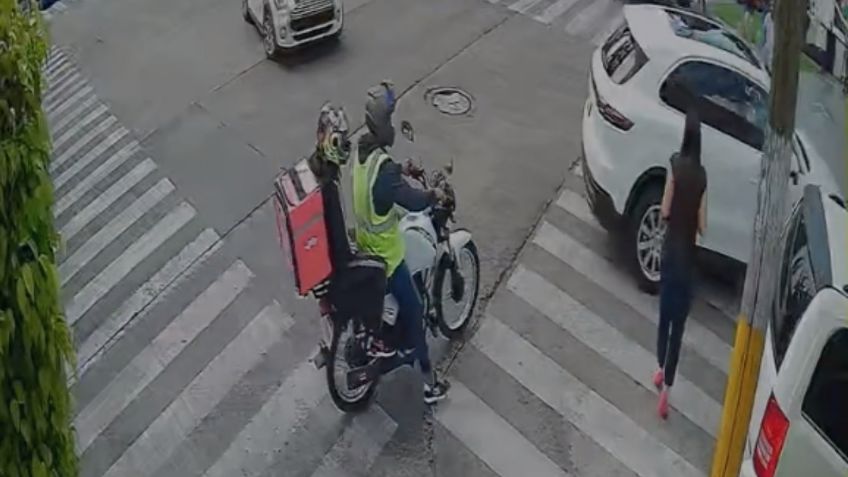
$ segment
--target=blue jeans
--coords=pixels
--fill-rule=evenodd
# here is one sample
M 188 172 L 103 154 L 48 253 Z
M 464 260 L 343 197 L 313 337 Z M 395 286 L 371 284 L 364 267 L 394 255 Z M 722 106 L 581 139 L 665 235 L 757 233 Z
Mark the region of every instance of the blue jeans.
M 693 290 L 693 280 L 691 267 L 683 266 L 668 257 L 663 257 L 661 264 L 661 276 L 659 318 L 657 345 L 657 357 L 659 366 L 664 369 L 664 381 L 668 387 L 673 385 L 679 358 L 685 324 L 691 305 Z
M 413 349 L 411 365 L 418 361 L 422 373 L 429 375 L 432 370 L 423 322 L 423 307 L 409 270 L 405 262 L 401 262 L 388 280 L 388 289 L 398 302 L 399 307 L 395 333 L 400 335 L 398 350 L 406 350 Z

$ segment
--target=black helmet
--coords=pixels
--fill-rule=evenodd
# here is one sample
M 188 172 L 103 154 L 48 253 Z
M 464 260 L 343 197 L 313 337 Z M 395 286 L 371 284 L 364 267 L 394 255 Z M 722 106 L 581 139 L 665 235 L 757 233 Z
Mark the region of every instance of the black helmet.
M 392 123 L 392 118 L 395 108 L 396 98 L 392 83 L 389 81 L 383 81 L 380 84 L 369 89 L 367 93 L 368 97 L 365 108 L 366 112 L 365 117 L 366 126 L 375 139 L 379 147 L 390 147 L 393 145 L 395 133 Z

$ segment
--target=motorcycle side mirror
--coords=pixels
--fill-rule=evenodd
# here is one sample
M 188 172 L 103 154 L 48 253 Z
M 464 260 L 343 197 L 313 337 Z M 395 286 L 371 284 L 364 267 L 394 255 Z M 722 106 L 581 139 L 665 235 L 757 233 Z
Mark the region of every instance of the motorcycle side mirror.
M 409 121 L 405 120 L 401 122 L 401 132 L 404 137 L 411 142 L 414 142 L 414 129 Z

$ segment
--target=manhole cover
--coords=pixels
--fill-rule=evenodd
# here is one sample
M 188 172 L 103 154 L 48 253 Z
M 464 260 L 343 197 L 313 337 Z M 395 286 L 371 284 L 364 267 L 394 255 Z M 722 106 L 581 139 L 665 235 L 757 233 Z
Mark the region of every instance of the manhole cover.
M 439 87 L 430 89 L 427 94 L 429 101 L 436 109 L 445 114 L 452 115 L 462 115 L 467 113 L 472 109 L 473 101 L 472 96 L 459 88 L 451 87 Z

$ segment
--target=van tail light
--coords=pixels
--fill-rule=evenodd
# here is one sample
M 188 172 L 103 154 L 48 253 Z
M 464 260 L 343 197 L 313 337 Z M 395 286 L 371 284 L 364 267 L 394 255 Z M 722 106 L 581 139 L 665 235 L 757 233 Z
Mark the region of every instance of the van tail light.
M 780 455 L 789 429 L 789 421 L 780 408 L 772 393 L 767 404 L 753 455 L 753 463 L 757 477 L 774 477 Z
M 599 114 L 608 122 L 620 130 L 627 131 L 633 127 L 634 123 L 607 102 L 598 92 L 594 77 L 592 79 L 592 85 L 596 104 Z

